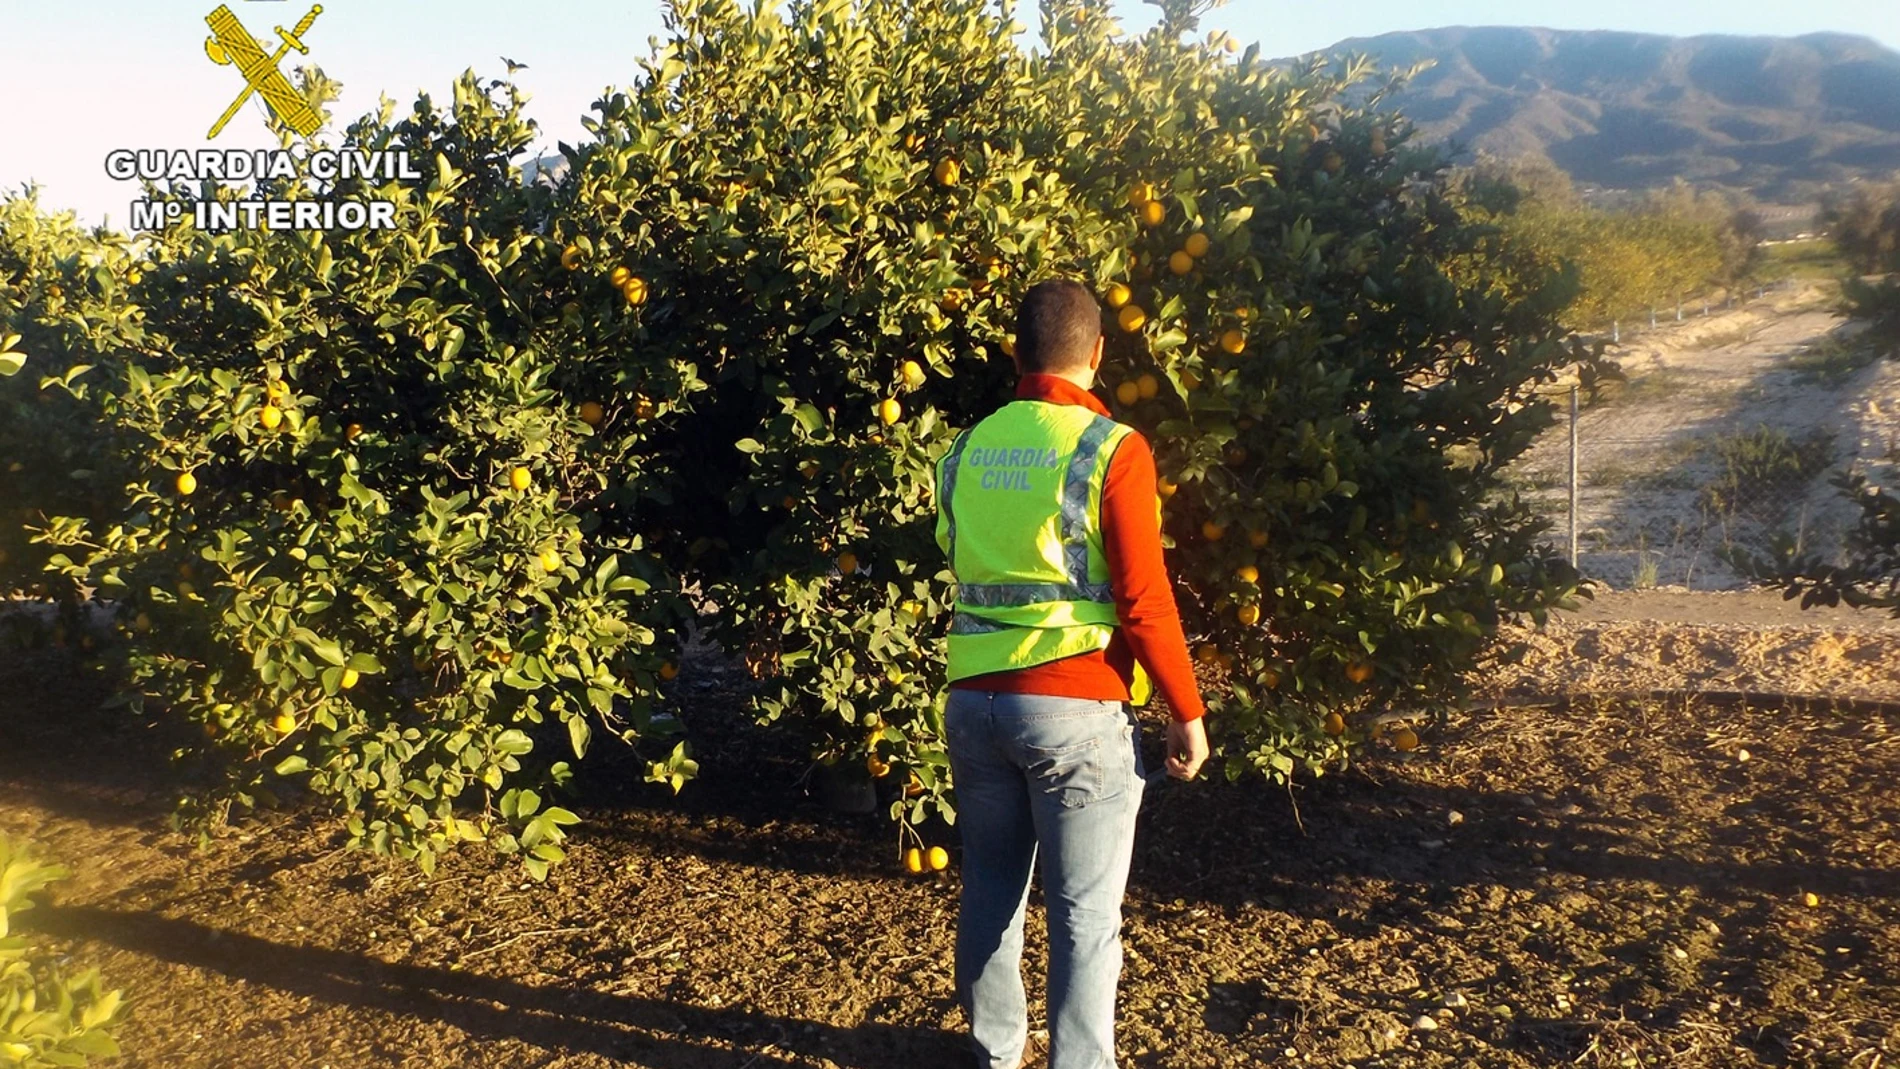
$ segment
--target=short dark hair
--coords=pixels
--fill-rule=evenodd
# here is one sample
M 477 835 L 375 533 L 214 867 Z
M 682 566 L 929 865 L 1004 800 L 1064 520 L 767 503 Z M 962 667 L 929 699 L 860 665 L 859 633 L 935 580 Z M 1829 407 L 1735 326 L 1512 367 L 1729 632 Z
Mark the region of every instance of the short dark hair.
M 1088 288 L 1072 280 L 1058 279 L 1037 283 L 1025 294 L 1017 316 L 1016 333 L 1017 360 L 1022 373 L 1063 372 L 1086 366 L 1101 335 L 1101 308 Z

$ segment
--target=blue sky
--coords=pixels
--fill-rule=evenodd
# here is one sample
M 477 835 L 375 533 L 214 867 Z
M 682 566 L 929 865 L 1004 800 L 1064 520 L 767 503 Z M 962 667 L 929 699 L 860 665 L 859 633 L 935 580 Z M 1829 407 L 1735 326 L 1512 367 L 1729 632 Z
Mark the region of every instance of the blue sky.
M 37 179 L 48 207 L 77 210 L 85 221 L 123 225 L 135 187 L 106 177 L 102 161 L 113 148 L 204 148 L 206 130 L 243 86 L 236 73 L 206 60 L 204 18 L 217 0 L 99 0 L 51 2 L 7 1 L 7 60 L 0 68 L 0 185 L 9 191 Z M 455 74 L 472 65 L 485 74 L 500 74 L 502 54 L 529 65 L 517 80 L 534 98 L 530 110 L 547 134 L 548 146 L 581 138 L 580 119 L 606 86 L 626 84 L 661 25 L 658 0 L 323 0 L 324 11 L 307 38 L 313 60 L 347 87 L 335 115 L 345 121 L 372 109 L 381 92 L 407 104 L 421 88 L 444 96 Z M 1212 12 L 1206 21 L 1277 57 L 1322 48 L 1344 38 L 1447 25 L 1533 25 L 1678 34 L 1725 33 L 1793 35 L 1824 30 L 1863 34 L 1900 49 L 1900 4 L 1892 0 L 1810 0 L 1797 4 L 1759 0 L 1602 0 L 1586 5 L 1538 0 L 1299 0 L 1234 0 Z M 310 8 L 309 0 L 228 0 L 254 36 L 273 39 L 272 26 L 294 24 Z M 233 122 L 215 147 L 258 148 L 275 146 L 253 111 Z M 1153 9 L 1132 0 L 1115 0 L 1131 30 L 1151 23 Z

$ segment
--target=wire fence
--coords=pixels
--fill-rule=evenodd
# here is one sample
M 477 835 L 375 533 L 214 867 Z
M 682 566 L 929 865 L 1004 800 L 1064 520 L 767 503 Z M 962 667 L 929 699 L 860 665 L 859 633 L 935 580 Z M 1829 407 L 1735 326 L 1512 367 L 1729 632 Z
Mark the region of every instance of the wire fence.
M 1771 557 L 1788 549 L 1839 560 L 1858 512 L 1832 481 L 1850 467 L 1887 472 L 1900 464 L 1900 405 L 1877 400 L 1899 396 L 1900 374 L 1865 358 L 1841 339 L 1831 318 L 1796 318 L 1785 303 L 1760 316 L 1680 330 L 1675 339 L 1644 339 L 1635 375 L 1595 401 L 1574 387 L 1559 400 L 1559 421 L 1509 473 L 1510 485 L 1549 525 L 1548 539 L 1590 578 L 1620 589 L 1679 587 L 1697 590 L 1734 589 L 1749 585 L 1739 561 Z M 1774 298 L 1789 287 L 1762 287 L 1758 295 L 1710 298 L 1709 317 Z M 1684 308 L 1684 323 L 1702 316 L 1701 301 Z M 1633 332 L 1611 328 L 1626 340 Z

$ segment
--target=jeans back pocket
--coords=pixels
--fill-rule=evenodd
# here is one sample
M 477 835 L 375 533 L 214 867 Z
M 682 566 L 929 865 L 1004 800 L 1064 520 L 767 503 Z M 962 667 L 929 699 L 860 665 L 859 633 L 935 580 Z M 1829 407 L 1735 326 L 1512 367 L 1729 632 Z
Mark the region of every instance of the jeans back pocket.
M 1092 738 L 1080 743 L 1056 748 L 1030 746 L 1025 748 L 1027 761 L 1025 771 L 1032 787 L 1054 798 L 1065 808 L 1081 808 L 1101 799 L 1104 780 L 1099 740 Z

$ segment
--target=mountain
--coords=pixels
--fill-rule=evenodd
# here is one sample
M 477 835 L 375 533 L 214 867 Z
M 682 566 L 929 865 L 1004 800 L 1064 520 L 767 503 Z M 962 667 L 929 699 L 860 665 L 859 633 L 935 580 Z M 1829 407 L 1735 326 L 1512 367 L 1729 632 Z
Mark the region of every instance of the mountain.
M 1679 38 L 1640 34 L 1495 27 L 1457 27 L 1347 40 L 1326 51 L 1331 55 L 1367 53 L 1393 69 L 1434 61 L 1395 101 L 1426 137 L 1500 155 L 1546 158 L 1582 184 L 1614 188 L 1647 188 L 1676 180 L 1743 189 L 1770 200 L 1806 199 L 1827 185 L 1900 172 L 1900 55 L 1866 38 L 1831 33 L 1789 38 L 1714 36 Z

